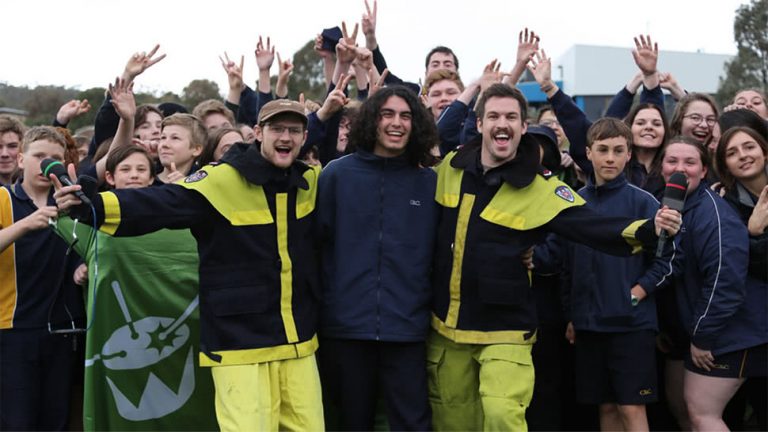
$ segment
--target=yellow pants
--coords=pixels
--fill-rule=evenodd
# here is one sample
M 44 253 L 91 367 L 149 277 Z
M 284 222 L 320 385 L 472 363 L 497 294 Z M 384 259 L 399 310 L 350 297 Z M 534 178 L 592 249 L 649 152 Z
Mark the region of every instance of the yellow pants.
M 527 431 L 525 412 L 532 398 L 534 382 L 534 371 L 531 355 L 532 345 L 502 344 L 485 345 L 475 344 L 457 344 L 433 331 L 428 338 L 427 361 L 429 393 L 433 414 L 433 426 L 436 431 L 453 430 L 516 431 Z
M 324 423 L 320 381 L 315 356 L 314 354 L 307 357 L 246 365 L 221 366 L 211 367 L 215 388 L 215 401 L 217 420 L 222 431 L 319 431 L 324 430 Z

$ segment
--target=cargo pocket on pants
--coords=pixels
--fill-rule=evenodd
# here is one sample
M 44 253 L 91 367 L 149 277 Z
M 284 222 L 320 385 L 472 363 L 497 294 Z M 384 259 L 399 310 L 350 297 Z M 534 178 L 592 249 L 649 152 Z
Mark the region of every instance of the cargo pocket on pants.
M 428 393 L 430 400 L 437 402 L 443 401 L 440 394 L 439 370 L 444 360 L 445 354 L 445 347 L 437 346 L 428 343 L 427 348 L 426 361 L 427 365 Z

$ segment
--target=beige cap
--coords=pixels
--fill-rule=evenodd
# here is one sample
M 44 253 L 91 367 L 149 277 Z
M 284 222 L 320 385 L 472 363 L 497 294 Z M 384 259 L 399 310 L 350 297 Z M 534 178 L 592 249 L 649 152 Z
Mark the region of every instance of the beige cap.
M 306 126 L 307 120 L 304 110 L 304 106 L 298 102 L 286 99 L 277 99 L 269 102 L 262 107 L 259 113 L 258 122 L 260 124 L 279 114 L 286 113 L 291 113 L 299 115 Z

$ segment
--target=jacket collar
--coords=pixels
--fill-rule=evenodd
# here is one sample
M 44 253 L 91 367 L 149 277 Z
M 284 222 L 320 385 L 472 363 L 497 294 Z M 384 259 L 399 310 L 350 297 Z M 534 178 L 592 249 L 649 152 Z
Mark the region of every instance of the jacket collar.
M 287 186 L 290 187 L 294 186 L 305 190 L 309 189 L 309 184 L 302 174 L 310 168 L 302 162 L 297 160 L 287 169 L 282 169 L 275 166 L 262 157 L 258 145 L 254 144 L 240 143 L 236 143 L 230 149 L 222 158 L 219 162 L 228 164 L 237 170 L 250 183 L 263 186 L 269 183 L 278 184 L 288 182 Z
M 499 166 L 484 172 L 481 162 L 480 156 L 482 144 L 482 135 L 478 136 L 458 150 L 456 155 L 452 158 L 450 165 L 455 168 L 464 170 L 484 179 L 485 183 L 489 185 L 496 185 L 506 182 L 516 188 L 523 188 L 532 183 L 535 177 L 540 171 L 540 157 L 538 143 L 528 135 L 524 134 L 521 139 L 515 158 Z
M 604 185 L 597 186 L 595 181 L 594 172 L 589 176 L 587 183 L 587 189 L 591 191 L 611 191 L 616 190 L 622 187 L 628 183 L 625 173 L 620 173 L 617 177 L 610 181 L 603 184 Z
M 404 167 L 408 165 L 408 160 L 405 154 L 393 157 L 384 157 L 376 155 L 374 153 L 361 149 L 357 149 L 354 154 L 358 158 L 366 162 L 373 163 L 380 165 L 384 165 L 394 167 Z

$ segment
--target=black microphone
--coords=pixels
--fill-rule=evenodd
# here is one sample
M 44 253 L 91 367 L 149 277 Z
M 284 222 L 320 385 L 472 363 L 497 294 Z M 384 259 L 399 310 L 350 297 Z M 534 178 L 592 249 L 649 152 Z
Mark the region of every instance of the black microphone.
M 41 161 L 41 169 L 44 176 L 48 179 L 50 174 L 54 174 L 63 185 L 72 186 L 76 184 L 70 179 L 63 163 L 53 159 L 48 158 Z M 83 203 L 90 206 L 92 201 L 80 190 L 79 190 L 74 193 Z
M 684 206 L 688 183 L 685 175 L 679 172 L 674 172 L 666 184 L 666 186 L 662 202 L 662 207 L 667 206 L 668 208 L 682 212 Z M 668 237 L 668 234 L 666 230 L 662 230 L 659 236 L 656 254 L 657 259 L 662 256 L 663 250 Z

